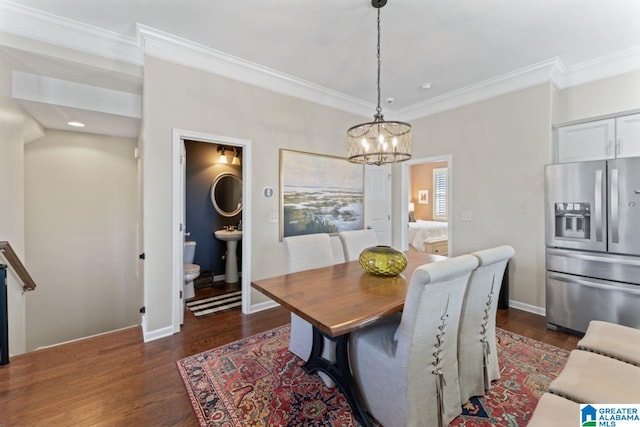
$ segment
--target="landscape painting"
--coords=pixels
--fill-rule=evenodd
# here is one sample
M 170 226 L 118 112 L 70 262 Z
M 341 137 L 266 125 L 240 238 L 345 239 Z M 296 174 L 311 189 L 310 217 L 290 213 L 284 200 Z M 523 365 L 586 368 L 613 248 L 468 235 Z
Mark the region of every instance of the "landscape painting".
M 291 236 L 321 233 L 335 233 L 343 231 L 364 229 L 363 211 L 364 203 L 364 165 L 349 163 L 345 158 L 280 149 L 280 238 Z

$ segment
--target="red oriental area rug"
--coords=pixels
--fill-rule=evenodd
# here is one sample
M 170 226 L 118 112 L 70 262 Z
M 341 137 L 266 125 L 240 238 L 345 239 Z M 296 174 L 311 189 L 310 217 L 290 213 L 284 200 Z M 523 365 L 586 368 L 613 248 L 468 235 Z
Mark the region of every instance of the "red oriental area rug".
M 289 329 L 287 325 L 177 361 L 177 365 L 196 415 L 201 426 L 356 426 L 347 401 L 337 389 L 328 389 L 317 375 L 308 375 L 301 369 L 302 361 L 288 351 Z M 568 355 L 566 351 L 498 328 L 497 332 L 501 377 L 484 396 L 473 399 L 463 410 L 463 414 L 452 421 L 451 426 L 526 426 L 540 396 L 545 392 L 550 381 L 558 375 L 566 362 Z

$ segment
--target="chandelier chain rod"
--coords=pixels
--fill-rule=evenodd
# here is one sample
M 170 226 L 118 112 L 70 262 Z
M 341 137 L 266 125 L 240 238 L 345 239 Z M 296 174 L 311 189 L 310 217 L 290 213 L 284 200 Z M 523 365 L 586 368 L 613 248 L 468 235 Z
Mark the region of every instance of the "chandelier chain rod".
M 381 107 L 381 56 L 380 52 L 381 48 L 381 35 L 380 12 L 380 7 L 377 10 L 377 106 L 376 110 L 378 115 L 380 115 L 382 110 Z

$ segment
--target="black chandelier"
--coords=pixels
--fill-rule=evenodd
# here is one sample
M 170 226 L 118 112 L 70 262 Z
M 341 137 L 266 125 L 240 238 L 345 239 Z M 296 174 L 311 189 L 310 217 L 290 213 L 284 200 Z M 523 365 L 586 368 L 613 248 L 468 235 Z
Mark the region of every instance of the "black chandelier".
M 377 9 L 377 107 L 373 122 L 364 123 L 351 127 L 347 132 L 347 157 L 349 162 L 373 165 L 401 162 L 411 158 L 411 125 L 405 122 L 391 121 L 384 120 L 380 103 L 381 94 L 380 83 L 381 68 L 380 43 L 380 9 L 386 4 L 388 0 L 372 0 L 372 6 Z

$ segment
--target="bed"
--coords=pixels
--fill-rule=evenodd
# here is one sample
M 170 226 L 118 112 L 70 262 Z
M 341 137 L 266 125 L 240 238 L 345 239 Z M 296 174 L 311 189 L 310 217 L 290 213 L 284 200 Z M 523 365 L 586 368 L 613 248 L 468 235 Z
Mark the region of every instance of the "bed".
M 429 242 L 446 241 L 448 238 L 448 222 L 440 221 L 434 221 L 416 220 L 416 222 L 409 222 L 408 233 L 407 237 L 409 244 L 417 250 L 421 251 L 425 251 L 424 242 Z

